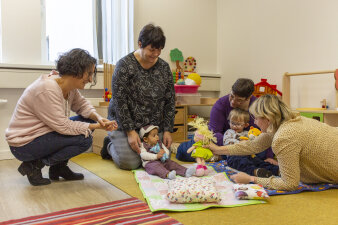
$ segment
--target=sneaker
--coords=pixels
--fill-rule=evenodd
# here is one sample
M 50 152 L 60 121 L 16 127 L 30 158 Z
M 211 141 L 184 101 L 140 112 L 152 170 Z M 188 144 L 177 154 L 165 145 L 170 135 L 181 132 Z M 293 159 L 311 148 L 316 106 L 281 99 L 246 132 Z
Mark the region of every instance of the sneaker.
M 103 146 L 100 153 L 103 160 L 104 159 L 112 159 L 111 155 L 108 152 L 108 148 L 107 150 L 108 145 L 110 142 L 110 140 L 108 136 L 107 135 L 104 139 L 103 144 Z
M 272 172 L 264 168 L 259 168 L 255 170 L 255 175 L 258 177 L 264 178 L 268 178 L 272 176 L 273 175 Z

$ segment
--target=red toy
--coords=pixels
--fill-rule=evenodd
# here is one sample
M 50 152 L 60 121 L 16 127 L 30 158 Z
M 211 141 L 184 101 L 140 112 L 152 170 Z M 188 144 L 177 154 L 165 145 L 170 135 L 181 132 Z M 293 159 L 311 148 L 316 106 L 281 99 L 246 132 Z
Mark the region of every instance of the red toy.
M 105 102 L 109 102 L 112 96 L 112 93 L 107 90 L 109 89 L 105 88 L 105 95 L 103 97 L 105 101 Z
M 267 79 L 261 79 L 261 82 L 255 84 L 255 89 L 253 93 L 253 94 L 255 97 L 259 97 L 266 94 L 271 94 L 275 95 L 279 94 L 281 97 L 283 93 L 278 90 L 277 89 L 277 85 L 272 85 L 267 82 Z

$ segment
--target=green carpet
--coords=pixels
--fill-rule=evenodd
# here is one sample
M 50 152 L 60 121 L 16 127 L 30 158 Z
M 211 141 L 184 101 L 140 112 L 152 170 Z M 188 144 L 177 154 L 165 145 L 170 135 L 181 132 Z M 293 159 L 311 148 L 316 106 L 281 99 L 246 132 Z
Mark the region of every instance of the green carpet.
M 329 225 L 334 225 L 338 224 L 338 189 L 330 189 L 322 192 L 304 192 L 297 194 L 290 195 L 272 196 L 267 204 L 252 205 L 243 207 L 229 208 L 211 208 L 203 211 L 193 212 L 166 212 L 166 214 L 186 225 L 193 224 L 193 225 L 236 224 L 255 224 L 262 225 L 285 224 L 290 225 L 295 224 L 318 225 L 322 224 Z M 112 161 L 108 160 L 102 160 L 101 157 L 93 153 L 85 153 L 71 159 L 73 162 L 88 170 L 120 189 L 128 194 L 141 200 L 145 201 L 132 172 L 118 169 Z

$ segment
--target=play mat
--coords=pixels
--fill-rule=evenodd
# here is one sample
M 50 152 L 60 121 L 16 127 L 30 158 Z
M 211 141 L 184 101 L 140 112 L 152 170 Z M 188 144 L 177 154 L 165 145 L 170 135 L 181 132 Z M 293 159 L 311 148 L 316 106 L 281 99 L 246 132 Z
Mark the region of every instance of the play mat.
M 150 175 L 142 169 L 134 170 L 135 178 L 148 204 L 150 209 L 152 212 L 159 211 L 197 211 L 206 209 L 212 207 L 234 207 L 255 204 L 265 203 L 265 200 L 236 200 L 233 190 L 233 183 L 229 179 L 225 173 L 218 173 L 211 167 L 209 167 L 209 173 L 208 177 L 212 177 L 214 179 L 216 188 L 221 198 L 221 201 L 217 203 L 187 203 L 183 204 L 179 203 L 172 203 L 167 200 L 166 196 L 168 192 L 168 179 L 162 179 L 157 176 Z M 194 164 L 183 165 L 187 167 L 194 166 Z

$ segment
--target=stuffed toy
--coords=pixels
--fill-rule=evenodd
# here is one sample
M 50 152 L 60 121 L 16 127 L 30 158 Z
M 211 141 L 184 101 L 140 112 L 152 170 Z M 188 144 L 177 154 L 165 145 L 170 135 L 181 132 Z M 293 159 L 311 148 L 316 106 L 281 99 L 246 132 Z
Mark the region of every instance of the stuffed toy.
M 250 140 L 253 140 L 262 133 L 261 132 L 259 129 L 252 126 L 251 126 L 249 131 L 248 132 L 248 136 Z
M 248 136 L 250 140 L 253 140 L 262 133 L 261 132 L 259 129 L 252 126 L 250 126 L 250 130 L 248 132 Z M 251 158 L 255 158 L 257 156 L 254 154 L 250 156 L 253 157 Z
M 187 150 L 187 154 L 192 152 L 191 157 L 195 158 L 197 163 L 196 171 L 195 175 L 198 176 L 208 175 L 208 170 L 205 164 L 205 160 L 209 160 L 213 155 L 212 151 L 209 149 L 202 147 L 206 145 L 207 145 L 212 141 L 216 142 L 216 136 L 215 138 L 213 132 L 209 130 L 207 124 L 204 120 L 205 119 L 201 118 L 197 117 L 195 120 L 187 124 L 192 126 L 197 129 L 195 132 L 194 138 L 195 144 Z

